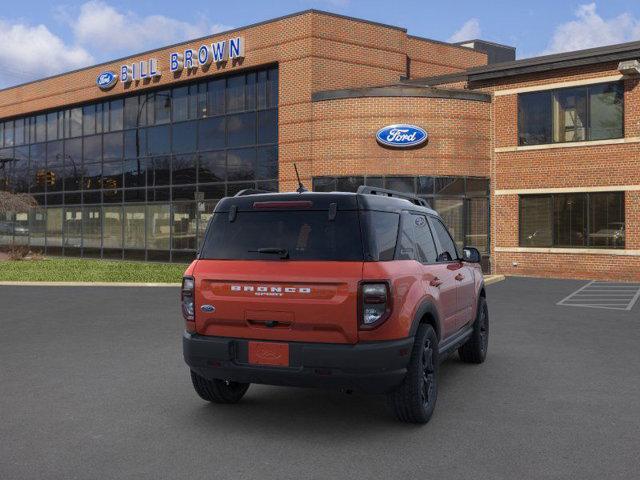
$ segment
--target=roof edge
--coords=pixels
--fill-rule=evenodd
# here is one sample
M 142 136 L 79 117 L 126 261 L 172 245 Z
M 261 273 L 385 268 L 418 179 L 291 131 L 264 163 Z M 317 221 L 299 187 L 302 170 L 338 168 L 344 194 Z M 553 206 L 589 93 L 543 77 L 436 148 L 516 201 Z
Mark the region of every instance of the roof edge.
M 470 81 L 475 81 L 552 70 L 583 65 L 609 62 L 640 55 L 640 41 L 630 42 L 574 51 L 535 57 L 485 66 L 473 67 L 466 71 Z

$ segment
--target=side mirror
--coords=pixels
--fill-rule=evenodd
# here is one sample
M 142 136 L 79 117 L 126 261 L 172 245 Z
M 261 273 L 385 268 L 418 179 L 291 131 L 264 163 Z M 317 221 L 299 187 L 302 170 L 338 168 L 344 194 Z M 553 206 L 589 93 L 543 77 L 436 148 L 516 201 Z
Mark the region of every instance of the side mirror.
M 463 259 L 461 259 L 465 262 L 474 263 L 480 263 L 481 261 L 481 257 L 480 253 L 477 248 L 471 247 L 464 247 L 463 250 Z

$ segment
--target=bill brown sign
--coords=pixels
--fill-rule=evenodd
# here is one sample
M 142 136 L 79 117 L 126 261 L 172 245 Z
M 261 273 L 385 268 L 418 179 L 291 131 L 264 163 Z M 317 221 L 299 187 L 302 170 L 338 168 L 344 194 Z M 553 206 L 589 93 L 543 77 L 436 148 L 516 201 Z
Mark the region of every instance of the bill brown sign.
M 210 65 L 214 63 L 219 64 L 229 60 L 244 58 L 245 54 L 245 46 L 244 37 L 236 37 L 230 39 L 201 45 L 197 50 L 187 49 L 181 52 L 172 52 L 169 56 L 169 67 L 171 72 L 179 73 L 185 70 L 192 70 Z M 158 67 L 158 60 L 154 58 L 120 66 L 119 80 L 124 84 L 160 77 L 162 73 Z M 104 71 L 97 76 L 96 83 L 99 88 L 106 91 L 115 85 L 118 80 L 118 75 L 110 71 Z

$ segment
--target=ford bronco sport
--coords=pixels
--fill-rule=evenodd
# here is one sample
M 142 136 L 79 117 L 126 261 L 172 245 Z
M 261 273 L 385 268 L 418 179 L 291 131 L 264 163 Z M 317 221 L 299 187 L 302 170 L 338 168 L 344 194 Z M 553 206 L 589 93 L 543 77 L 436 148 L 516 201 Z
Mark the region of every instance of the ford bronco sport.
M 259 193 L 249 190 L 219 201 L 208 226 L 198 258 L 187 268 L 182 285 L 182 310 L 187 324 L 183 337 L 184 358 L 190 369 L 194 388 L 201 398 L 215 403 L 235 403 L 243 397 L 251 383 L 294 386 L 324 387 L 386 394 L 390 408 L 400 421 L 426 423 L 431 417 L 437 398 L 439 362 L 456 349 L 464 363 L 483 363 L 488 349 L 488 313 L 478 250 L 466 247 L 460 253 L 442 221 L 423 199 L 387 190 L 361 186 L 357 193 Z

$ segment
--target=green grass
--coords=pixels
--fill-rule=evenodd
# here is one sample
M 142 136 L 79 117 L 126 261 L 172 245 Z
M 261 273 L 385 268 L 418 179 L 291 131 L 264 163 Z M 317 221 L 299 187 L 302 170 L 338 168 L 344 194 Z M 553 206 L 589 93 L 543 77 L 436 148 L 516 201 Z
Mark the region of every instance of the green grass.
M 13 281 L 84 282 L 130 282 L 153 283 L 180 283 L 187 265 L 183 264 L 149 263 L 67 258 L 49 258 L 40 260 L 0 261 L 0 281 Z

